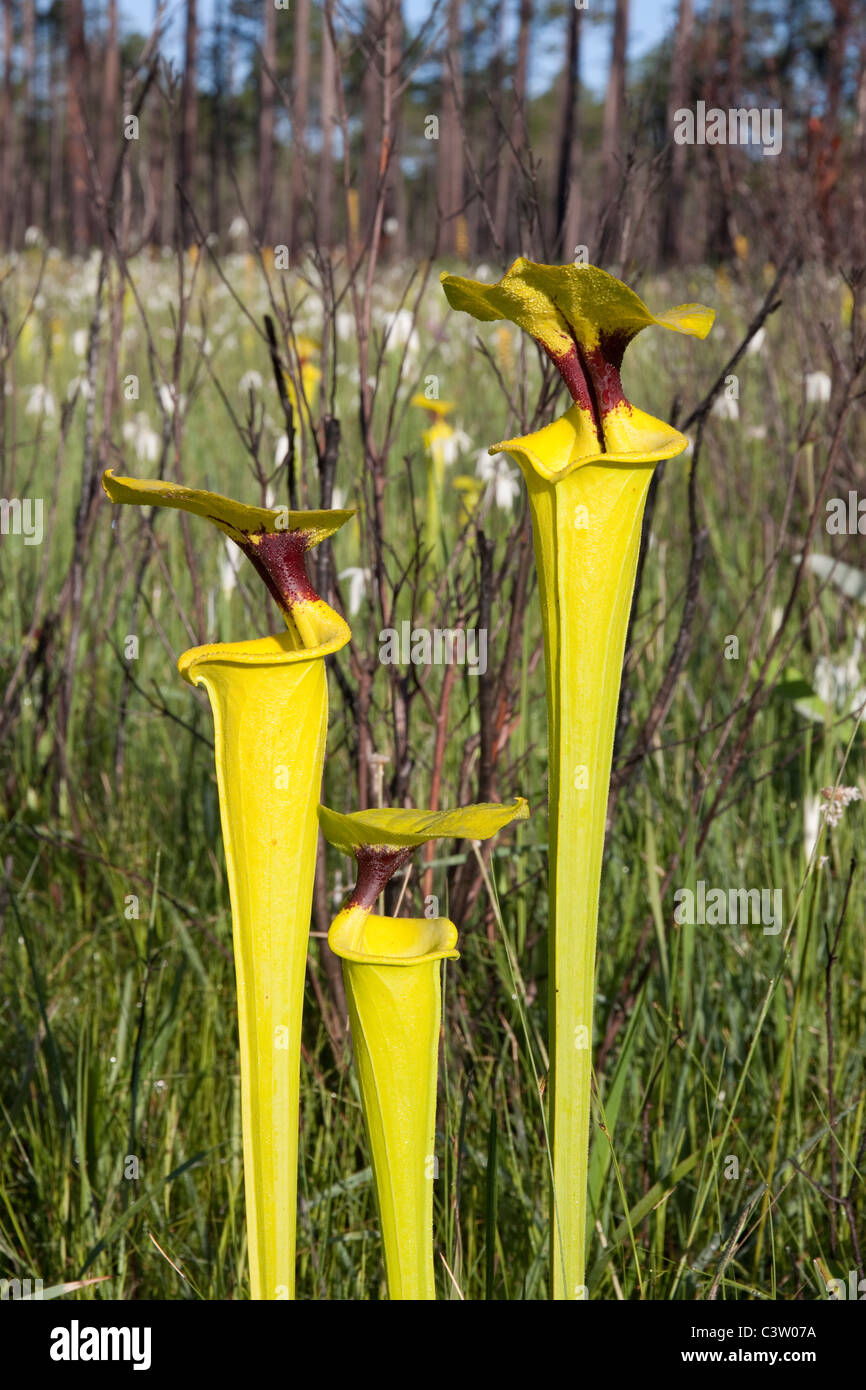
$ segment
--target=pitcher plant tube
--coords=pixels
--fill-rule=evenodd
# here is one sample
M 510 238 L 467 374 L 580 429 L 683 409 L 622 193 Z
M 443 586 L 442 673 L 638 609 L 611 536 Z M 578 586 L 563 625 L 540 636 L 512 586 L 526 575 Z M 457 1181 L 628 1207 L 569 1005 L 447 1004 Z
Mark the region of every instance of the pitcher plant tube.
M 102 483 L 112 502 L 177 507 L 208 518 L 247 553 L 281 610 L 287 631 L 248 641 L 204 645 L 183 653 L 177 665 L 185 680 L 206 690 L 214 717 L 216 773 L 232 914 L 239 1026 L 242 1123 L 251 1298 L 268 1300 L 294 1298 L 301 1018 L 317 844 L 317 820 L 327 729 L 326 656 L 344 646 L 351 634 L 346 622 L 310 587 L 303 558 L 308 549 L 330 536 L 354 514 L 350 511 L 297 512 L 248 506 L 215 494 L 161 482 L 116 477 L 108 471 Z
M 441 961 L 457 958 L 457 928 L 447 917 L 394 918 L 373 913 L 375 902 L 391 876 L 408 862 L 415 848 L 437 838 L 488 839 L 509 823 L 529 816 L 527 801 L 518 797 L 510 805 L 482 804 L 442 812 L 381 808 L 342 816 L 322 805 L 318 813 L 325 839 L 357 861 L 357 883 L 331 926 L 328 939 L 331 949 L 341 957 L 363 1115 L 370 1148 L 383 1243 L 389 1297 L 393 1300 L 435 1300 L 433 1253 L 433 1179 L 435 1175 L 435 1121 L 439 1039 L 441 1023 Z
M 634 586 L 644 506 L 655 464 L 683 452 L 688 442 L 680 432 L 634 407 L 624 394 L 620 374 L 624 351 L 636 334 L 652 324 L 703 339 L 712 327 L 714 311 L 700 304 L 683 304 L 657 316 L 623 283 L 594 266 L 540 266 L 521 257 L 495 286 L 445 274 L 441 281 L 450 305 L 480 320 L 509 320 L 530 334 L 554 362 L 574 402 L 564 415 L 531 435 L 491 444 L 490 453 L 509 452 L 519 465 L 528 488 L 545 645 L 549 754 L 549 933 L 550 1125 L 552 1154 L 551 1257 L 553 1297 L 585 1298 L 586 1200 L 591 1093 L 591 1048 L 598 907 L 614 734 L 626 634 Z

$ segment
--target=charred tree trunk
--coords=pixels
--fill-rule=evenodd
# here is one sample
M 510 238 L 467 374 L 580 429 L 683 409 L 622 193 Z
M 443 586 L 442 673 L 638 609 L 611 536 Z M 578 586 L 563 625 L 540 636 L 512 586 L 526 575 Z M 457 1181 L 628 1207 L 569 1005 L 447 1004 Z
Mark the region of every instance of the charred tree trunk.
M 296 0 L 294 40 L 293 74 L 292 133 L 292 163 L 290 185 L 290 213 L 289 250 L 292 257 L 297 255 L 301 240 L 301 216 L 305 193 L 304 184 L 305 146 L 309 103 L 310 0 Z
M 89 212 L 91 197 L 84 112 L 87 98 L 87 57 L 82 0 L 67 0 L 64 10 L 67 53 L 67 110 L 66 159 L 69 181 L 69 203 L 71 215 L 70 241 L 74 251 L 83 252 L 89 244 L 90 226 Z
M 334 183 L 333 160 L 333 129 L 336 112 L 336 59 L 329 26 L 323 17 L 322 45 L 321 97 L 320 106 L 321 145 L 316 212 L 316 237 L 319 248 L 325 252 L 331 247 L 333 240 L 333 200 Z M 330 11 L 330 4 L 326 1 L 326 8 Z
M 277 61 L 276 12 L 272 2 L 264 5 L 264 16 L 262 50 L 263 60 L 260 70 L 260 98 L 258 146 L 258 238 L 261 244 L 270 241 L 270 226 L 274 176 L 275 146 L 275 89 L 272 74 L 276 75 Z
M 437 198 L 442 224 L 439 246 L 443 252 L 465 254 L 465 221 L 462 210 L 464 198 L 464 161 L 459 114 L 462 102 L 461 33 L 461 0 L 450 0 L 448 12 L 448 35 L 443 60 L 443 88 L 438 149 L 437 180 Z
M 579 116 L 580 21 L 582 11 L 574 4 L 569 11 L 564 90 L 559 137 L 554 235 L 554 248 L 557 255 L 569 258 L 574 255 L 580 214 L 580 187 L 577 163 Z
M 607 246 L 612 246 L 618 220 L 616 208 L 619 201 L 619 183 L 623 150 L 623 135 L 626 85 L 626 67 L 629 7 L 628 0 L 616 0 L 614 18 L 610 65 L 604 105 L 602 139 L 602 210 L 606 231 L 603 240 Z
M 118 40 L 118 23 L 117 0 L 108 0 L 107 25 L 100 136 L 100 175 L 104 195 L 107 199 L 110 192 L 112 175 L 121 136 L 118 119 L 120 82 L 120 58 Z
M 512 176 L 519 176 L 518 156 L 523 146 L 525 130 L 525 111 L 530 37 L 533 19 L 533 0 L 520 0 L 520 21 L 514 82 L 514 106 L 509 134 L 510 138 L 509 148 L 501 160 L 496 195 L 495 222 L 498 244 L 504 248 L 506 244 L 512 191 Z
M 679 260 L 682 253 L 682 236 L 685 225 L 683 210 L 685 182 L 685 166 L 689 147 L 674 142 L 672 136 L 675 120 L 675 111 L 687 106 L 690 90 L 690 59 L 692 44 L 694 15 L 692 0 L 680 0 L 671 67 L 669 96 L 667 109 L 668 165 L 669 176 L 662 187 L 663 202 L 660 235 L 660 254 L 663 265 Z
M 192 218 L 189 205 L 194 201 L 194 181 L 198 127 L 197 78 L 197 0 L 186 0 L 185 61 L 181 95 L 181 123 L 178 177 L 184 197 L 180 199 L 180 215 L 179 222 L 183 246 L 188 246 L 192 243 L 194 235 Z

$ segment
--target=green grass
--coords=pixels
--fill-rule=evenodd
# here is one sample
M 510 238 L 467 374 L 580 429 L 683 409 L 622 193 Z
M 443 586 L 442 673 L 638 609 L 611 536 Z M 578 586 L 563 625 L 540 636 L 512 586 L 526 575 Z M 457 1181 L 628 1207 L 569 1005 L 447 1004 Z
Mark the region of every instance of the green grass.
M 826 365 L 802 354 L 812 317 L 839 319 L 842 296 L 801 277 L 769 323 L 767 347 L 738 365 L 740 421 L 709 420 L 701 460 L 701 513 L 710 541 L 691 653 L 658 741 L 618 800 L 601 890 L 595 1043 L 621 1021 L 599 1076 L 590 1165 L 590 1298 L 824 1298 L 823 1273 L 844 1278 L 857 1262 L 842 1195 L 862 1226 L 861 1178 L 866 1118 L 862 869 L 855 870 L 831 977 L 835 1129 L 828 1094 L 827 962 L 865 812 L 853 804 L 807 866 L 803 845 L 803 802 L 826 785 L 863 785 L 862 738 L 849 721 L 815 724 L 778 690 L 757 718 L 725 808 L 696 852 L 694 785 L 738 693 L 756 623 L 760 664 L 806 528 L 810 465 L 820 477 L 832 422 L 826 407 L 812 407 L 808 450 L 796 449 L 803 371 Z M 0 539 L 3 684 L 10 678 L 31 623 L 41 564 L 46 566 L 41 652 L 30 663 L 4 737 L 0 967 L 0 1276 L 100 1280 L 72 1298 L 243 1298 L 247 1296 L 234 977 L 208 709 L 174 672 L 173 658 L 194 640 L 258 635 L 279 625 L 246 572 L 229 598 L 219 591 L 220 536 L 193 518 L 188 527 L 205 602 L 200 630 L 178 514 L 155 514 L 156 557 L 139 512 L 100 507 L 92 537 L 64 770 L 58 756 L 56 684 L 64 668 L 67 618 L 50 628 L 70 561 L 86 423 L 80 399 L 68 430 L 55 522 L 41 547 Z M 528 796 L 534 817 L 502 838 L 461 932 L 461 960 L 446 970 L 435 1223 L 439 1297 L 534 1299 L 547 1297 L 547 1161 L 543 1123 L 546 1023 L 546 745 L 539 614 L 533 580 L 512 685 L 516 700 L 496 767 L 496 794 Z M 335 1056 L 310 983 L 304 1024 L 298 1297 L 369 1300 L 384 1297 L 383 1267 L 359 1099 L 348 1055 Z M 45 380 L 59 405 L 77 368 L 71 333 L 87 325 L 93 307 L 85 268 L 49 263 L 42 299 L 6 368 L 4 494 L 46 497 L 55 480 L 58 421 L 24 413 L 31 385 Z M 714 379 L 762 297 L 761 274 L 727 287 L 703 271 L 642 287 L 652 307 L 699 297 L 718 308 L 717 329 L 701 347 L 645 333 L 625 364 L 628 394 L 645 409 L 667 418 L 675 395 L 685 415 Z M 389 389 L 403 402 L 433 372 L 474 446 L 449 474 L 474 474 L 474 452 L 530 423 L 511 418 L 491 370 L 474 349 L 476 325 L 448 311 L 435 283 L 422 300 L 417 375 L 399 380 L 397 356 L 388 358 L 376 429 L 382 429 Z M 669 463 L 658 497 L 630 668 L 629 749 L 664 675 L 679 622 L 689 549 L 684 461 Z M 206 309 L 215 373 L 242 418 L 241 374 L 254 367 L 265 381 L 262 455 L 270 472 L 280 415 L 265 350 L 215 276 L 207 273 L 194 309 Z M 209 373 L 202 371 L 182 440 L 183 481 L 261 500 Z M 415 597 L 401 589 L 394 616 L 446 627 L 476 621 L 477 559 L 474 542 L 459 534 L 457 492 L 447 484 L 439 501 L 450 564 L 439 596 L 422 565 Z M 412 560 L 411 499 L 423 535 L 426 487 L 419 412 L 407 409 L 387 459 L 385 559 L 392 576 Z M 861 615 L 856 605 L 809 577 L 792 615 L 790 668 L 811 680 L 818 657 L 845 660 Z M 351 342 L 340 342 L 337 411 L 344 427 L 336 484 L 362 517 L 335 540 L 335 569 L 371 563 Z M 782 888 L 784 929 L 674 924 L 674 890 L 702 879 L 710 886 Z M 479 682 L 460 671 L 450 699 L 442 803 L 474 800 Z M 136 305 L 129 301 L 120 375 L 140 374 L 141 400 L 120 405 L 104 462 L 142 477 L 153 472 L 122 440 L 122 423 L 140 409 L 161 429 Z M 407 792 L 416 805 L 428 804 L 442 669 L 410 701 Z M 376 658 L 380 620 L 367 601 L 353 623 L 358 659 L 368 661 L 375 747 L 394 756 L 394 688 Z M 355 808 L 354 724 L 335 679 L 323 801 Z M 170 362 L 173 266 L 134 264 L 159 350 Z M 766 605 L 763 582 L 792 468 L 799 469 L 794 511 Z M 31 253 L 0 287 L 13 326 L 23 313 L 38 265 Z M 507 644 L 513 569 L 493 593 L 491 661 L 502 663 Z M 117 656 L 130 632 L 140 639 L 125 715 L 122 781 L 114 777 L 125 665 Z M 257 270 L 239 260 L 226 270 L 257 321 L 268 307 Z M 489 512 L 497 573 L 516 551 L 516 513 Z M 481 325 L 478 334 L 514 380 L 520 344 Z M 858 564 L 856 536 L 844 547 L 819 531 L 815 547 Z M 456 851 L 432 865 L 444 911 Z M 376 287 L 383 306 L 397 307 L 394 272 Z M 315 303 L 310 295 L 298 330 L 317 336 Z M 527 401 L 534 401 L 541 369 L 528 355 Z M 855 416 L 846 436 L 854 458 L 864 427 Z M 723 659 L 727 635 L 739 635 L 740 660 Z M 309 966 L 327 991 L 317 938 Z M 304 484 L 317 502 L 308 438 Z M 411 884 L 405 911 L 421 910 L 417 876 Z M 662 895 L 664 872 L 678 853 L 681 863 Z

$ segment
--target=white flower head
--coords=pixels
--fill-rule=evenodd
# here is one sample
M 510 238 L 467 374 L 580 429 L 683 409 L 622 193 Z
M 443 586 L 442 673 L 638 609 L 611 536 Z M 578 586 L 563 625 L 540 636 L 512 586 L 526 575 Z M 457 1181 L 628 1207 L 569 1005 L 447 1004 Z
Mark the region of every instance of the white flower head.
M 712 415 L 722 419 L 735 421 L 739 419 L 739 407 L 738 402 L 735 398 L 724 395 L 720 395 L 715 399 L 711 411 Z
M 341 310 L 336 313 L 335 321 L 338 340 L 345 341 L 351 340 L 356 335 L 356 322 L 354 314 L 351 311 Z
M 237 576 L 243 557 L 237 546 L 229 537 L 224 536 L 224 550 L 220 558 L 220 585 L 224 598 L 229 598 L 237 584 Z
M 821 792 L 822 799 L 821 812 L 827 825 L 832 828 L 839 824 L 848 805 L 855 801 L 861 800 L 862 796 L 859 788 L 848 786 L 824 787 Z
M 182 413 L 185 403 L 185 397 L 181 394 L 179 398 L 176 395 L 173 385 L 166 383 L 162 383 L 158 389 L 158 395 L 163 409 L 167 415 L 173 416 L 179 408 Z
M 24 235 L 24 242 L 27 247 L 38 247 L 44 245 L 45 240 L 41 229 L 35 225 L 31 225 L 26 228 Z
M 161 447 L 161 437 L 150 425 L 149 418 L 145 412 L 138 412 L 131 421 L 124 424 L 122 432 L 125 440 L 131 444 L 139 461 L 146 463 L 155 463 L 159 458 Z
M 766 331 L 764 326 L 761 326 L 749 341 L 746 351 L 746 355 L 754 355 L 762 352 L 766 338 Z
M 387 349 L 393 351 L 406 349 L 407 356 L 411 357 L 417 355 L 420 350 L 420 338 L 414 324 L 414 316 L 410 310 L 404 307 L 400 309 L 395 313 L 387 316 L 384 323 L 384 341 Z
M 49 389 L 42 383 L 36 383 L 29 392 L 25 413 L 29 416 L 43 415 L 47 418 L 53 418 L 56 414 L 56 405 L 54 397 Z
M 72 344 L 73 350 L 77 357 L 81 359 L 86 358 L 88 348 L 89 338 L 88 330 L 84 328 L 80 328 L 75 331 L 72 336 Z
M 832 389 L 832 381 L 829 375 L 823 371 L 814 371 L 806 374 L 804 380 L 807 402 L 823 404 L 829 402 Z
M 510 466 L 506 455 L 502 453 L 491 456 L 486 450 L 479 453 L 476 465 L 476 473 L 491 489 L 496 506 L 503 511 L 511 511 L 520 493 L 520 481 L 518 472 Z
M 239 240 L 244 238 L 248 235 L 249 229 L 246 219 L 242 215 L 237 215 L 232 220 L 228 229 L 228 235 L 231 240 Z
M 373 577 L 369 568 L 349 567 L 337 575 L 339 580 L 349 579 L 348 613 L 350 617 L 355 616 L 360 609 L 362 601 L 367 591 L 367 587 Z
M 70 379 L 67 387 L 66 396 L 67 400 L 72 401 L 77 392 L 84 400 L 90 398 L 93 393 L 91 385 L 86 375 L 80 374 Z
M 238 390 L 240 395 L 245 396 L 251 391 L 260 391 L 263 384 L 262 378 L 259 372 L 251 368 L 241 376 L 238 385 Z

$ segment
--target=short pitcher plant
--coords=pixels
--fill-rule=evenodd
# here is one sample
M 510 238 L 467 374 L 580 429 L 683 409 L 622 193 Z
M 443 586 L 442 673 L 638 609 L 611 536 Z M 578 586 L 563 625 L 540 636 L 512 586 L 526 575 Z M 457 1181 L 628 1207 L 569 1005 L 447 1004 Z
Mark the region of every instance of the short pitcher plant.
M 102 483 L 112 502 L 179 508 L 207 518 L 235 541 L 250 559 L 283 613 L 287 631 L 255 640 L 202 646 L 183 653 L 177 665 L 184 679 L 207 690 L 214 718 L 216 770 L 232 915 L 239 1026 L 242 1117 L 248 1244 L 252 1299 L 294 1298 L 301 1022 L 317 841 L 317 818 L 326 742 L 328 705 L 325 657 L 344 646 L 352 634 L 344 620 L 310 588 L 303 559 L 307 550 L 326 539 L 355 514 L 351 511 L 292 512 L 244 505 L 218 495 L 162 482 L 115 477 L 109 470 Z
M 491 445 L 490 453 L 509 452 L 519 464 L 529 491 L 545 646 L 549 750 L 549 904 L 550 1118 L 552 1161 L 551 1257 L 553 1297 L 560 1299 L 585 1297 L 586 1201 L 591 1089 L 591 1040 L 599 895 L 614 734 L 626 634 L 634 586 L 644 508 L 655 464 L 683 452 L 688 442 L 680 432 L 633 406 L 624 395 L 619 373 L 625 349 L 638 332 L 653 324 L 703 339 L 711 328 L 714 312 L 701 304 L 685 304 L 655 316 L 627 286 L 595 266 L 540 266 L 521 257 L 495 286 L 444 274 L 442 284 L 450 305 L 482 321 L 509 320 L 530 334 L 555 364 L 574 402 L 564 415 L 531 435 Z
M 440 812 L 382 808 L 342 816 L 323 805 L 318 812 L 326 840 L 357 861 L 357 882 L 329 930 L 329 946 L 342 960 L 360 1096 L 370 1150 L 382 1235 L 389 1296 L 392 1300 L 435 1300 L 433 1249 L 433 1181 L 435 1174 L 435 1122 L 441 1007 L 441 961 L 457 959 L 457 928 L 449 919 L 388 917 L 372 912 L 381 891 L 396 871 L 407 864 L 415 848 L 437 838 L 488 839 L 512 821 L 528 817 L 528 803 L 519 797 L 511 805 L 483 804 Z

